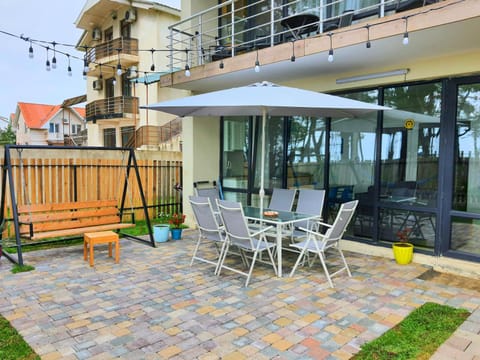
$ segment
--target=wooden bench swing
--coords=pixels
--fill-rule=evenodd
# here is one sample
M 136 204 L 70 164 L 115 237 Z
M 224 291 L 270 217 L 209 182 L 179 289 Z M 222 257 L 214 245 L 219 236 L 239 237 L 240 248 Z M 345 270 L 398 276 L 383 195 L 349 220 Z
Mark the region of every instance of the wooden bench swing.
M 134 169 L 146 221 L 150 236 L 148 240 L 125 234 L 126 236 L 148 244 L 155 247 L 151 226 L 134 151 L 130 148 L 111 148 L 87 147 L 89 148 L 21 145 L 5 145 L 5 151 L 2 184 L 2 193 L 0 213 L 0 222 L 4 227 L 6 221 L 13 221 L 17 253 L 17 260 L 9 254 L 4 252 L 5 256 L 13 262 L 23 265 L 22 245 L 32 245 L 40 243 L 62 240 L 68 237 L 79 237 L 87 233 L 111 230 L 117 231 L 135 226 L 135 220 L 133 210 L 128 214 L 124 208 L 127 192 L 130 169 Z M 125 179 L 120 206 L 117 199 L 108 199 L 51 203 L 31 204 L 27 201 L 23 204 L 17 204 L 15 182 L 12 166 L 11 150 L 17 150 L 19 159 L 20 174 L 22 187 L 25 187 L 25 176 L 23 166 L 22 151 L 25 149 L 41 150 L 60 149 L 64 150 L 113 151 L 122 151 L 122 157 L 129 153 L 125 171 Z M 5 218 L 7 179 L 10 191 L 12 219 Z M 128 216 L 130 222 L 125 222 L 123 218 Z M 24 197 L 27 190 L 23 189 Z M 0 231 L 0 243 L 2 234 Z M 75 197 L 77 192 L 75 188 Z

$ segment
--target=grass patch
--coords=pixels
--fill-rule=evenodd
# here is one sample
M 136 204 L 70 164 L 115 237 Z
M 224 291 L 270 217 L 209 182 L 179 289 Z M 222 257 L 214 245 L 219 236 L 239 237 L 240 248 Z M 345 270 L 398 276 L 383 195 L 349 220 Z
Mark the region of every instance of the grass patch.
M 135 222 L 136 226 L 131 228 L 122 229 L 122 233 L 128 234 L 134 236 L 140 236 L 149 234 L 148 228 L 145 220 L 138 220 Z M 153 218 L 155 219 L 150 219 L 150 222 L 152 226 L 158 224 L 164 223 L 161 219 Z
M 355 360 L 364 360 L 369 359 L 373 360 L 394 359 L 404 360 L 411 359 L 429 359 L 441 344 L 443 344 L 451 335 L 465 320 L 470 314 L 467 310 L 454 308 L 449 306 L 432 303 L 426 303 L 413 311 L 401 322 L 378 338 L 370 342 L 363 345 L 361 351 L 351 358 Z
M 30 265 L 25 265 L 25 264 L 21 266 L 18 264 L 14 264 L 14 265 L 12 268 L 11 272 L 14 274 L 22 272 L 26 272 L 31 271 L 35 269 L 36 268 Z
M 10 324 L 4 317 L 0 315 L 0 359 L 5 360 L 40 360 L 40 356 L 37 355 L 33 350 L 24 340 L 21 336 Z

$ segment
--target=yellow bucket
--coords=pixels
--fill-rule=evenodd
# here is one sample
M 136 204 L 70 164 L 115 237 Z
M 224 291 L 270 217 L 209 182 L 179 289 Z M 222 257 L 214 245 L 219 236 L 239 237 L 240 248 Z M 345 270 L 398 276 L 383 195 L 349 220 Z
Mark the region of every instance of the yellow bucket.
M 408 264 L 412 261 L 413 255 L 413 251 L 414 247 L 413 244 L 409 243 L 404 243 L 398 242 L 400 243 L 394 243 L 393 246 L 393 250 L 395 259 L 397 263 L 403 265 Z

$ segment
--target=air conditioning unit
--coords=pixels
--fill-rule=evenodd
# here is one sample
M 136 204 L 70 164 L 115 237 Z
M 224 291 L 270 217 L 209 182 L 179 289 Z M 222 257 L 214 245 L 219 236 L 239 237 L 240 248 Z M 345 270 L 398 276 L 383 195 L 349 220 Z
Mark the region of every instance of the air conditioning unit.
M 92 39 L 95 40 L 101 40 L 102 38 L 102 33 L 101 29 L 97 28 L 93 29 L 92 35 Z
M 125 14 L 125 21 L 129 23 L 136 21 L 136 10 L 133 8 L 129 9 L 128 9 Z
M 128 70 L 128 78 L 130 79 L 137 78 L 138 76 L 138 70 L 136 66 L 131 66 Z
M 96 90 L 102 90 L 103 86 L 103 84 L 102 80 L 97 80 L 93 81 L 93 89 Z

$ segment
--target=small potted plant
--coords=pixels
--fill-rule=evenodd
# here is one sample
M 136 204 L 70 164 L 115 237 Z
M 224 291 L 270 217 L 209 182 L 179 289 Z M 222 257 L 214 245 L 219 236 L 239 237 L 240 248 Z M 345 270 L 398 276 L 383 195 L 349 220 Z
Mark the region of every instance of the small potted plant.
M 408 241 L 412 230 L 411 228 L 406 228 L 398 231 L 397 234 L 398 242 L 393 243 L 393 247 L 394 257 L 397 263 L 402 265 L 409 264 L 412 260 L 413 256 L 413 252 L 414 246 Z
M 170 223 L 170 229 L 172 234 L 172 238 L 173 240 L 177 240 L 181 239 L 182 234 L 182 230 L 187 227 L 184 223 L 186 215 L 182 214 L 174 213 L 171 217 L 169 221 Z
M 154 225 L 153 228 L 154 238 L 155 242 L 164 242 L 168 241 L 168 237 L 170 228 L 170 222 L 171 214 L 161 213 L 158 216 L 157 221 L 158 219 L 158 224 Z

